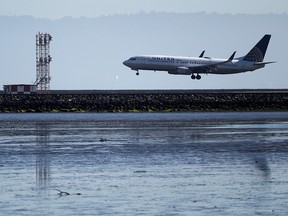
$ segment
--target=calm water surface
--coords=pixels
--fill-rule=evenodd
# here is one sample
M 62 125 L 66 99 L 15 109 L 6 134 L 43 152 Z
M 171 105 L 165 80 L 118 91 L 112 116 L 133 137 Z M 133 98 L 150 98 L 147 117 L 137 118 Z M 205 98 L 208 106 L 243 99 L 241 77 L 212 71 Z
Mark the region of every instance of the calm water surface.
M 288 215 L 288 112 L 260 112 L 242 113 L 232 112 L 230 113 L 171 113 L 95 114 L 91 113 L 75 114 L 0 114 L 0 215 Z M 68 192 L 70 195 L 61 194 L 58 190 Z

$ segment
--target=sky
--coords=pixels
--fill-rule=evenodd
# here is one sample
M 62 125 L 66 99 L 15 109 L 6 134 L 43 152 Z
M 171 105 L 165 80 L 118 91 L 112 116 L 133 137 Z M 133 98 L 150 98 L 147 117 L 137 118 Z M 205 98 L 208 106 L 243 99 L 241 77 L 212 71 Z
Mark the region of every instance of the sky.
M 11 83 L 32 83 L 35 76 L 35 34 L 39 31 L 47 31 L 53 35 L 51 50 L 53 60 L 51 64 L 51 89 L 179 89 L 236 88 L 288 88 L 288 71 L 286 71 L 286 57 L 288 29 L 283 27 L 288 21 L 288 0 L 204 0 L 60 0 L 0 0 L 0 26 L 2 33 L 0 44 L 0 86 Z M 223 58 L 229 57 L 233 51 L 237 50 L 236 58 L 244 54 L 266 33 L 271 33 L 272 37 L 265 60 L 277 62 L 255 72 L 236 75 L 221 76 L 217 75 L 203 75 L 201 81 L 192 81 L 189 76 L 176 76 L 165 73 L 148 73 L 141 72 L 138 78 L 133 71 L 123 65 L 123 61 L 132 56 L 146 54 L 197 56 L 205 49 L 208 56 Z M 172 13 L 167 18 L 178 23 L 172 28 L 160 22 L 161 16 L 155 16 L 156 12 L 167 12 Z M 194 13 L 207 12 L 206 20 L 194 19 L 190 20 L 192 16 L 176 16 L 174 21 L 171 17 L 177 14 Z M 244 23 L 235 16 L 230 16 L 226 14 L 254 14 L 253 22 Z M 124 23 L 118 23 L 115 14 L 130 15 L 126 17 L 118 17 L 119 21 L 129 22 L 133 27 L 128 26 Z M 256 14 L 266 14 L 269 20 L 257 18 Z M 14 16 L 31 16 L 35 18 L 27 21 L 27 17 L 18 19 Z M 13 59 L 16 53 L 21 62 L 14 64 Z M 145 25 L 145 30 L 139 28 L 138 21 Z M 98 19 L 70 19 L 85 17 Z M 239 26 L 233 26 L 236 20 Z M 74 35 L 66 40 L 67 35 Z M 87 38 L 94 43 L 86 42 Z M 37 18 L 44 18 L 50 20 L 41 20 Z M 9 21 L 5 16 L 12 17 Z M 210 20 L 214 17 L 217 22 Z M 200 26 L 203 22 L 207 26 Z M 45 24 L 39 28 L 40 23 Z M 19 40 L 20 34 L 24 35 Z M 223 16 L 216 16 L 216 13 Z M 101 28 L 103 32 L 96 28 Z M 130 40 L 134 42 L 129 44 Z
M 288 0 L 238 0 L 188 0 L 0 0 L 0 15 L 7 15 L 11 16 L 18 15 L 27 15 L 39 18 L 58 19 L 68 16 L 77 17 L 85 16 L 86 17 L 96 17 L 105 15 L 122 14 L 134 14 L 140 12 L 165 12 L 188 13 L 202 12 L 213 13 L 229 13 L 234 14 L 243 13 L 252 14 L 275 13 L 279 14 L 284 13 L 288 13 Z

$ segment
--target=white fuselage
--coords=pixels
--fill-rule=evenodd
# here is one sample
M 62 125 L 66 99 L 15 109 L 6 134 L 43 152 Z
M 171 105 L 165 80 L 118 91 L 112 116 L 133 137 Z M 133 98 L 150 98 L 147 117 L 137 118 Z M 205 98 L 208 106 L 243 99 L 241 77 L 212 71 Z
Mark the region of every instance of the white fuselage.
M 131 57 L 131 58 L 123 62 L 124 65 L 132 69 L 137 71 L 136 75 L 139 75 L 139 70 L 167 71 L 169 74 L 178 75 L 191 75 L 191 79 L 201 80 L 201 74 L 231 74 L 240 73 L 248 71 L 253 71 L 262 68 L 267 64 L 275 63 L 275 61 L 265 62 L 263 61 L 265 56 L 266 51 L 271 37 L 271 35 L 267 34 L 262 37 L 262 38 L 246 55 L 235 59 L 236 50 L 228 59 L 223 59 L 204 57 L 205 50 L 201 53 L 199 57 L 166 56 L 160 55 L 147 55 Z
M 136 56 L 129 59 L 124 62 L 124 66 L 125 65 L 136 71 L 141 70 L 166 71 L 172 74 L 190 75 L 195 73 L 198 74 L 209 74 L 207 73 L 216 74 L 231 74 L 244 72 L 249 71 L 253 71 L 260 68 L 264 68 L 264 65 L 255 65 L 254 62 L 244 61 L 240 58 L 224 63 L 227 59 L 206 58 L 208 57 L 201 58 L 189 57 L 171 56 L 149 55 L 144 56 Z M 207 67 L 208 69 L 203 71 L 203 67 Z M 179 73 L 176 72 L 179 71 Z

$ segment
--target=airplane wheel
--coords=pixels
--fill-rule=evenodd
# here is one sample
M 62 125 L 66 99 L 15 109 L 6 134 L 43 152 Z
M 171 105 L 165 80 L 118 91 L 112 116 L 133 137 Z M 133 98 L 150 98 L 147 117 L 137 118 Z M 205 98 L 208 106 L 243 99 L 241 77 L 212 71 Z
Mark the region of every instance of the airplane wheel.
M 198 74 L 196 77 L 197 80 L 200 80 L 201 78 L 202 77 Z
M 192 73 L 191 79 L 195 80 L 196 78 L 197 77 L 193 74 Z
M 139 72 L 137 72 L 136 75 L 139 76 Z

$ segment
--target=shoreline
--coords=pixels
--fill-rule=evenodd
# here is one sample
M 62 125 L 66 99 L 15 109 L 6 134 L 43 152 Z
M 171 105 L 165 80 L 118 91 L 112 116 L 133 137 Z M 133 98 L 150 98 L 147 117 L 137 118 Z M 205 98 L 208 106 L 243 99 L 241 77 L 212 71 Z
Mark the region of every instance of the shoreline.
M 288 111 L 288 90 L 112 90 L 102 90 L 62 91 L 54 91 L 50 94 L 44 95 L 10 95 L 0 94 L 0 113 L 16 113 L 35 112 L 39 113 L 44 112 L 196 112 L 235 111 Z

